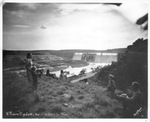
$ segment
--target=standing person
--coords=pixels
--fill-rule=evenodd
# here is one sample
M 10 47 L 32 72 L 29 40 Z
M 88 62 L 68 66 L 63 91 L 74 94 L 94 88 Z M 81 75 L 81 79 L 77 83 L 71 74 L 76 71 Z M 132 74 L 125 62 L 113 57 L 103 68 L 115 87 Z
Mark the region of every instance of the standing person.
M 25 64 L 26 69 L 27 77 L 29 84 L 32 85 L 33 81 L 32 74 L 31 73 L 31 69 L 33 64 L 32 59 L 32 54 L 31 53 L 27 53 L 26 59 L 27 57 L 26 62 L 26 66 Z
M 143 103 L 142 98 L 142 94 L 140 90 L 140 84 L 137 82 L 133 82 L 131 86 L 131 87 L 133 91 L 133 93 L 131 97 L 130 97 L 126 94 L 119 95 L 118 97 L 121 98 L 122 104 L 123 104 L 124 116 L 128 118 L 135 117 L 139 116 L 139 115 L 142 110 Z
M 114 79 L 114 75 L 111 74 L 110 73 L 108 77 L 109 81 L 107 87 L 107 91 L 113 93 L 114 93 L 116 89 L 116 85 Z
M 26 66 L 24 67 L 26 67 L 28 82 L 29 80 L 29 86 L 35 87 L 33 85 L 33 83 L 37 82 L 36 81 L 37 77 L 36 73 L 36 68 L 33 64 L 32 59 L 32 54 L 31 53 L 27 53 L 26 59 L 27 58 L 26 62 Z M 34 66 L 35 68 L 35 69 L 33 68 Z M 34 81 L 34 80 L 35 80 L 35 81 Z
M 31 72 L 33 80 L 33 89 L 36 90 L 37 88 L 37 81 L 36 68 L 34 65 L 31 69 Z

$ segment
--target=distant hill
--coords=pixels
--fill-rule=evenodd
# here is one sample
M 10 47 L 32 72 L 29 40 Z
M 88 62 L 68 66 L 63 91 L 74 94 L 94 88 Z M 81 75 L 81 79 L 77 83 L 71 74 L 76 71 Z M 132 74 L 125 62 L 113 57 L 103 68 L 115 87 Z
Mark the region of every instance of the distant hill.
M 116 49 L 101 50 L 90 50 L 76 49 L 61 50 L 27 50 L 29 51 L 21 50 L 3 50 L 3 57 L 5 57 L 5 55 L 26 55 L 26 53 L 30 52 L 34 54 L 32 55 L 37 55 L 52 54 L 56 54 L 56 55 L 60 53 L 62 54 L 63 53 L 88 53 L 86 52 L 91 53 L 100 53 L 104 52 L 111 53 L 124 53 L 126 50 L 126 48 L 118 48 Z

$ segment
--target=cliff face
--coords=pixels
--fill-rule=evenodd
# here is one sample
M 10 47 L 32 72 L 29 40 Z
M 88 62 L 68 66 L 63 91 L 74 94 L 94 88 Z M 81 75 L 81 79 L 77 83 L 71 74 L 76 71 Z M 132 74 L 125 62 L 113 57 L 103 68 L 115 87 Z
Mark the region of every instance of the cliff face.
M 147 93 L 148 87 L 147 89 L 148 83 L 148 64 L 147 53 L 148 45 L 147 47 L 148 40 L 146 39 L 137 39 L 132 45 L 128 46 L 126 51 L 119 59 L 117 63 L 113 64 L 110 66 L 105 67 L 100 71 L 98 75 L 98 79 L 101 81 L 103 81 L 103 85 L 107 85 L 108 78 L 107 78 L 109 73 L 113 74 L 115 77 L 116 84 L 118 89 L 124 90 L 130 86 L 133 81 L 136 81 L 140 83 L 141 85 L 141 92 L 142 90 L 144 97 L 146 103 L 147 101 Z
M 123 82 L 128 82 L 130 83 L 134 81 L 138 81 L 142 86 L 144 90 L 146 86 L 147 88 L 147 70 L 148 66 L 147 68 L 148 63 L 147 60 L 148 62 L 147 55 L 147 44 L 148 40 L 147 39 L 143 40 L 145 39 L 138 39 L 133 43 L 134 44 L 129 46 L 128 45 L 127 50 L 124 56 L 125 57 L 122 57 L 118 62 L 118 66 L 119 64 L 118 69 L 119 67 L 123 67 L 123 68 L 128 71 L 126 71 L 128 75 L 126 76 L 129 80 L 130 81 L 125 81 Z M 118 70 L 117 68 L 116 70 Z M 126 79 L 125 77 L 124 79 Z

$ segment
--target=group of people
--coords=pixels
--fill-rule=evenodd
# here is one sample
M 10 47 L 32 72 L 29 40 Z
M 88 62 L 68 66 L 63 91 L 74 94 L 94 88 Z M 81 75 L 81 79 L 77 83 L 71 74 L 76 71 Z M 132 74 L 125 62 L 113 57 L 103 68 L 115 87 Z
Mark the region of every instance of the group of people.
M 36 65 L 33 63 L 32 58 L 32 53 L 27 53 L 26 58 L 26 66 L 25 64 L 27 74 L 27 78 L 29 82 L 29 87 L 32 87 L 34 91 L 35 89 L 36 91 L 37 87 L 38 81 L 37 82 L 39 71 L 40 73 L 40 77 L 42 73 L 41 74 L 42 70 L 37 69 Z M 50 73 L 49 69 L 47 69 L 46 74 L 46 76 L 51 78 L 58 79 L 55 74 Z M 68 72 L 64 72 L 62 69 L 60 72 L 60 77 L 58 78 L 63 79 L 67 77 L 66 75 L 68 74 Z
M 107 88 L 107 92 L 108 92 L 115 95 L 118 100 L 122 102 L 123 108 L 124 117 L 130 118 L 133 117 L 140 117 L 143 115 L 141 114 L 142 112 L 143 107 L 142 109 L 143 103 L 142 98 L 142 94 L 140 90 L 140 83 L 136 82 L 133 82 L 131 85 L 131 89 L 133 92 L 131 97 L 130 97 L 125 93 L 118 95 L 116 94 L 115 93 L 116 88 L 116 84 L 114 79 L 114 75 L 110 74 L 109 74 L 108 78 L 109 80 Z

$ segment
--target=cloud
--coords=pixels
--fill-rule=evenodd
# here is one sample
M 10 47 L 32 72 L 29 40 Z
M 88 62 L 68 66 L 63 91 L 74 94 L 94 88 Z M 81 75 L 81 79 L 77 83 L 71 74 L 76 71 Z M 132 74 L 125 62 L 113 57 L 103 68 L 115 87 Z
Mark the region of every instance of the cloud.
M 29 15 L 35 16 L 32 14 L 36 14 L 35 13 L 40 11 L 32 11 L 35 10 L 42 5 L 38 3 L 7 3 L 3 6 L 4 16 L 8 16 L 11 17 L 6 19 L 12 19 L 13 16 L 21 18 L 26 18 L 27 15 L 31 16 Z
M 41 4 L 39 3 L 18 3 L 18 6 L 21 7 L 29 9 L 34 10 L 41 6 Z
M 22 10 L 17 10 L 19 11 L 9 11 L 9 13 L 13 16 L 19 17 L 20 18 L 24 17 L 27 13 L 26 12 Z
M 59 6 L 59 10 L 60 10 L 62 15 L 72 14 L 72 13 L 84 11 L 95 11 L 104 12 L 110 10 L 110 8 L 102 4 L 62 4 Z
M 40 28 L 43 29 L 47 29 L 47 27 L 43 25 L 41 25 Z
M 30 28 L 30 26 L 26 25 L 13 25 L 13 27 L 22 28 Z
M 56 23 L 53 21 L 52 20 L 60 15 L 60 11 L 58 10 L 58 6 L 61 4 L 54 4 L 36 3 L 8 3 L 3 6 L 3 17 L 4 23 L 2 23 L 8 27 L 10 24 L 10 28 L 6 30 L 9 30 L 12 26 L 13 25 L 27 25 L 38 26 L 44 24 L 49 23 L 49 20 L 51 21 L 50 23 Z M 50 24 L 52 25 L 54 24 Z

